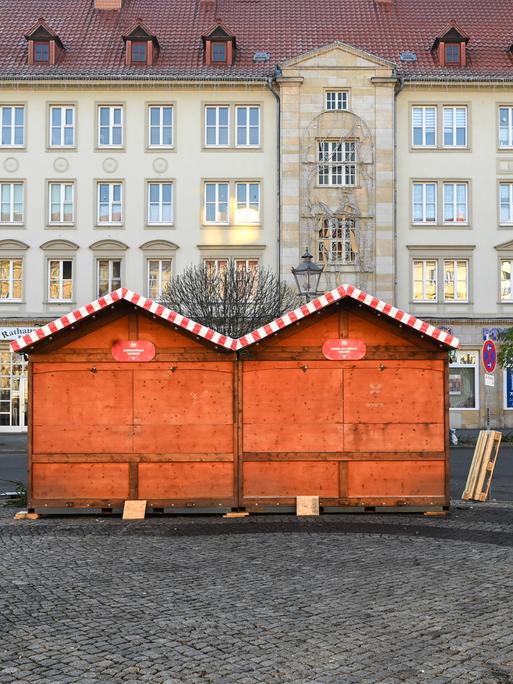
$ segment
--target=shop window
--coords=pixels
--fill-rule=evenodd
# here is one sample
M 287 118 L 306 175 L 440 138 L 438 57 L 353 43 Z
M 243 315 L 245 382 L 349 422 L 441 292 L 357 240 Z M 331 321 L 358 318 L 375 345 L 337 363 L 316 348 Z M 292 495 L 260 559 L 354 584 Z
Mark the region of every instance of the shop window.
M 450 363 L 449 372 L 449 390 L 450 408 L 460 410 L 479 409 L 479 375 L 478 371 L 479 351 L 460 350 L 455 352 L 454 361 Z

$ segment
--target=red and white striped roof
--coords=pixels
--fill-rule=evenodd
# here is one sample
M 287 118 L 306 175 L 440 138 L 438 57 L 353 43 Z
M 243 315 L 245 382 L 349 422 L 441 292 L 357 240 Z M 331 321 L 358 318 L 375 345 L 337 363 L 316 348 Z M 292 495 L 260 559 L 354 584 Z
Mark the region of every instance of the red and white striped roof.
M 125 288 L 121 288 L 61 317 L 50 323 L 12 342 L 11 349 L 16 352 L 25 349 L 120 301 L 125 300 L 197 336 L 229 350 L 234 351 L 245 348 L 314 313 L 344 298 L 349 297 L 389 317 L 397 322 L 415 330 L 420 334 L 430 337 L 442 344 L 454 348 L 459 346 L 458 338 L 352 286 L 345 284 L 298 308 L 237 339 L 219 333 L 171 310 L 161 304 Z
M 351 285 L 345 284 L 330 291 L 252 332 L 237 339 L 237 349 L 243 348 L 261 340 L 273 334 L 299 320 L 321 310 L 339 300 L 349 297 L 391 318 L 397 322 L 411 328 L 424 335 L 432 338 L 443 344 L 456 349 L 459 345 L 458 338 L 379 299 Z
M 11 351 L 19 351 L 31 346 L 38 342 L 55 334 L 122 300 L 125 300 L 195 335 L 208 340 L 215 344 L 230 350 L 236 350 L 237 341 L 214 330 L 189 319 L 155 301 L 145 297 L 125 288 L 119 289 L 55 320 L 42 327 L 11 342 Z

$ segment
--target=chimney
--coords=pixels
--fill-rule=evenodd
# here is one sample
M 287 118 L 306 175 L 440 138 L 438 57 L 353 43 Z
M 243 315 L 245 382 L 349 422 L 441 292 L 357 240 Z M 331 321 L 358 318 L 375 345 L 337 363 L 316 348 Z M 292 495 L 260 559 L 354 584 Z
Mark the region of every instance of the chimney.
M 120 10 L 124 4 L 124 0 L 94 0 L 94 6 L 96 10 Z

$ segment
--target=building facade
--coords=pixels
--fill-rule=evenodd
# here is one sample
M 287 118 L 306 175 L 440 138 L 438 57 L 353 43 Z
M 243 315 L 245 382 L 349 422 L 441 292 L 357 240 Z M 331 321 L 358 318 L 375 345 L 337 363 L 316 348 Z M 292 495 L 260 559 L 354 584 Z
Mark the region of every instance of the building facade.
M 513 39 L 500 0 L 488 0 L 485 13 L 474 0 L 461 0 L 449 7 L 440 0 L 426 0 L 420 12 L 418 0 L 323 0 L 317 3 L 242 2 L 235 0 L 133 0 L 45 0 L 42 7 L 7 0 L 0 30 L 0 349 L 1 359 L 0 431 L 24 429 L 27 399 L 22 360 L 10 356 L 8 340 L 122 285 L 156 299 L 171 276 L 190 264 L 203 263 L 221 269 L 231 258 L 247 269 L 269 266 L 288 281 L 306 246 L 323 266 L 322 290 L 349 282 L 453 332 L 463 340 L 450 373 L 451 422 L 457 428 L 482 426 L 489 407 L 493 426 L 513 426 L 513 375 L 499 372 L 494 389 L 486 391 L 478 353 L 484 339 L 512 325 L 513 199 Z

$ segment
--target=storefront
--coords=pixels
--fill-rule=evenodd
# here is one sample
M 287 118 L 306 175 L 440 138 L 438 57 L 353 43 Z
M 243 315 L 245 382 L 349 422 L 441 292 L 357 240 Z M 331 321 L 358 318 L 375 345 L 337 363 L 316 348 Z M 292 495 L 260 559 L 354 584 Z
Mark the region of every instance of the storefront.
M 505 429 L 513 428 L 513 369 L 504 370 L 497 367 L 495 374 L 495 386 L 487 389 L 484 384 L 484 371 L 481 361 L 481 351 L 483 342 L 490 338 L 497 343 L 501 333 L 505 332 L 513 326 L 513 319 L 472 319 L 450 320 L 430 319 L 431 323 L 451 333 L 460 339 L 460 348 L 450 355 L 449 379 L 450 425 L 457 430 L 484 428 L 486 421 L 486 408 L 490 409 L 490 424 L 492 428 Z
M 37 326 L 33 322 L 26 324 L 22 322 L 9 325 L 4 322 L 0 326 L 0 433 L 11 432 L 23 432 L 27 430 L 28 419 L 27 415 L 28 403 L 26 359 L 21 355 L 12 353 L 10 349 L 10 341 L 35 330 Z

